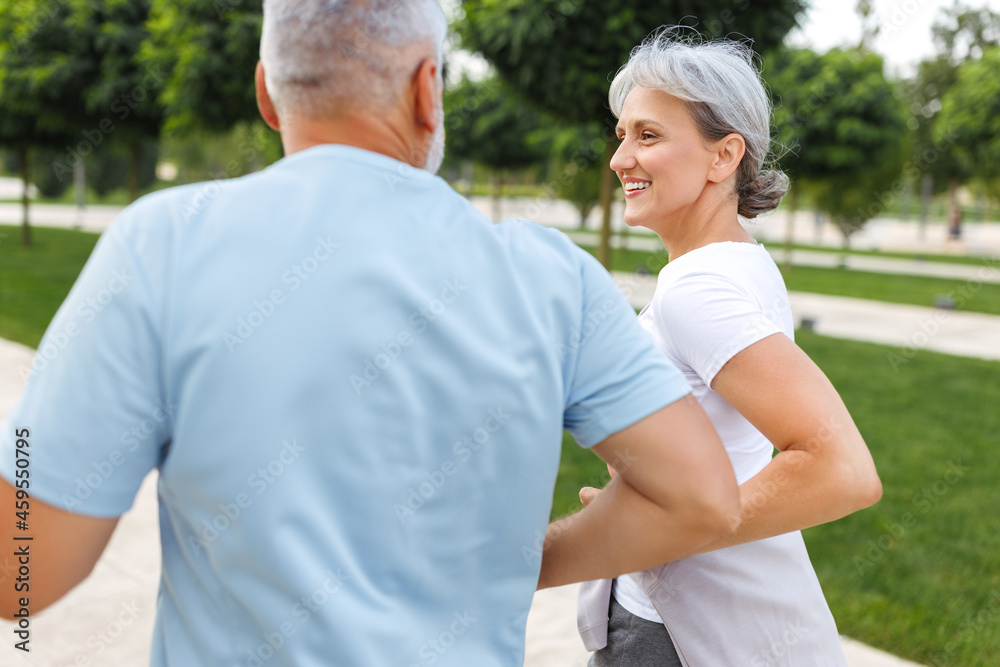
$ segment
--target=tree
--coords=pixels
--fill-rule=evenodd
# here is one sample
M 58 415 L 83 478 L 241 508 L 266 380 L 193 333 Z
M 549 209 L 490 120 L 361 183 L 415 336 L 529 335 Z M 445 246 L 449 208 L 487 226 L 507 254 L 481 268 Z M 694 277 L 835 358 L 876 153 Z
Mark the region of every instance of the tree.
M 156 166 L 159 155 L 158 143 L 150 138 L 139 144 L 137 152 L 134 146 L 124 146 L 120 144 L 107 145 L 97 150 L 88 162 L 89 166 L 87 175 L 89 186 L 100 198 L 119 188 L 127 188 L 131 194 L 139 189 L 148 187 L 156 181 Z
M 775 95 L 782 101 L 776 112 L 779 137 L 790 148 L 783 160 L 793 179 L 799 174 L 808 183 L 820 208 L 829 214 L 843 236 L 845 250 L 851 236 L 879 211 L 886 197 L 893 195 L 902 181 L 897 179 L 902 163 L 905 123 L 900 103 L 891 84 L 885 79 L 882 57 L 859 50 L 835 49 L 821 56 L 806 50 L 793 50 L 783 56 L 769 80 Z
M 601 127 L 593 122 L 586 125 L 576 126 L 556 131 L 548 142 L 551 146 L 554 158 L 553 172 L 549 179 L 549 186 L 551 195 L 569 200 L 580 214 L 579 228 L 584 230 L 590 212 L 601 203 L 599 198 L 601 183 L 607 166 L 600 163 L 604 147 Z M 542 130 L 551 134 L 551 129 Z
M 935 22 L 932 30 L 938 53 L 919 64 L 916 78 L 903 84 L 904 97 L 909 102 L 910 116 L 907 124 L 911 132 L 910 150 L 915 171 L 922 174 L 923 211 L 920 220 L 925 223 L 927 203 L 933 193 L 949 189 L 952 206 L 957 206 L 958 185 L 973 176 L 968 164 L 960 161 L 951 147 L 955 137 L 939 120 L 944 98 L 957 81 L 958 69 L 962 64 L 980 57 L 985 50 L 1000 45 L 1000 14 L 984 9 L 975 10 L 957 2 Z
M 254 82 L 254 72 L 259 56 L 263 0 L 151 0 L 148 37 L 142 45 L 139 61 L 142 66 L 165 74 L 165 84 L 159 101 L 165 106 L 167 131 L 189 131 L 197 128 L 210 131 L 228 131 L 240 123 L 258 121 Z
M 1000 81 L 996 74 L 1000 65 L 1000 48 L 994 48 L 985 52 L 981 59 L 967 62 L 958 69 L 956 82 L 945 96 L 936 129 L 940 136 L 947 132 L 953 135 L 953 147 L 959 162 L 970 174 L 974 174 L 988 185 L 994 195 L 1000 194 L 996 189 L 1000 179 Z
M 662 24 L 676 23 L 693 16 L 698 28 L 710 38 L 741 34 L 753 39 L 754 48 L 761 53 L 779 44 L 806 6 L 805 0 L 760 0 L 750 3 L 744 0 L 707 4 L 680 0 L 621 0 L 612 4 L 590 0 L 461 0 L 464 16 L 456 23 L 464 46 L 485 56 L 514 89 L 544 109 L 572 124 L 597 123 L 604 129 L 605 145 L 601 164 L 607 166 L 615 149 L 614 121 L 607 106 L 610 76 L 626 62 L 631 49 Z M 602 225 L 599 258 L 608 267 L 613 173 L 607 168 L 601 183 Z
M 22 243 L 28 247 L 31 243 L 28 188 L 32 172 L 31 150 L 38 148 L 62 148 L 78 140 L 79 134 L 90 122 L 83 99 L 83 83 L 94 76 L 98 68 L 93 48 L 96 27 L 92 22 L 75 20 L 74 11 L 82 0 L 64 0 L 45 3 L 37 0 L 0 4 L 0 144 L 16 151 L 24 185 L 22 229 Z
M 526 168 L 539 163 L 546 158 L 549 150 L 531 137 L 542 125 L 541 116 L 522 101 L 499 78 L 491 77 L 480 81 L 471 81 L 466 77 L 446 92 L 445 101 L 446 114 L 447 150 L 457 157 L 472 160 L 494 170 L 494 219 L 500 219 L 499 204 L 505 176 L 508 171 Z
M 767 57 L 764 75 L 769 85 L 774 107 L 774 125 L 780 150 L 779 164 L 790 177 L 788 197 L 789 210 L 787 220 L 784 260 L 786 268 L 790 266 L 794 235 L 794 223 L 801 191 L 810 183 L 819 181 L 827 175 L 828 165 L 822 148 L 829 119 L 818 116 L 835 91 L 831 89 L 829 77 L 823 76 L 824 63 L 822 56 L 808 49 L 778 49 Z
M 158 140 L 164 123 L 164 112 L 158 101 L 159 94 L 165 82 L 165 73 L 139 63 L 136 55 L 148 35 L 147 22 L 150 11 L 149 0 L 103 0 L 85 5 L 98 25 L 95 47 L 99 60 L 98 77 L 86 83 L 85 100 L 90 114 L 111 129 L 108 139 L 111 143 L 124 147 L 128 155 L 128 175 L 127 184 L 130 200 L 135 200 L 143 180 L 143 158 L 149 143 Z

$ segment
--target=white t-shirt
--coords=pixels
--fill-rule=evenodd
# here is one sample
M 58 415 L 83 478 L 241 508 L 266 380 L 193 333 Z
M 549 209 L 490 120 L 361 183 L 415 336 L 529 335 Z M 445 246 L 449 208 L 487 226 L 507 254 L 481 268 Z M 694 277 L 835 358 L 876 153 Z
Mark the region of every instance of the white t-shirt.
M 799 664 L 838 665 L 842 660 L 836 628 L 807 555 L 799 531 L 686 559 L 616 579 L 612 593 L 623 607 L 638 617 L 666 624 L 685 664 L 737 664 L 727 660 L 761 658 L 771 665 L 773 640 L 790 627 L 809 629 L 783 649 L 778 665 L 798 654 Z M 762 245 L 728 242 L 705 245 L 670 262 L 660 273 L 653 301 L 639 315 L 640 324 L 651 332 L 658 347 L 680 368 L 723 441 L 740 485 L 758 473 L 772 460 L 773 445 L 725 400 L 711 389 L 711 382 L 726 363 L 744 349 L 771 335 L 785 335 L 794 340 L 794 326 L 785 285 L 778 269 Z M 749 617 L 761 618 L 759 627 L 750 631 Z M 657 609 L 675 611 L 663 619 Z

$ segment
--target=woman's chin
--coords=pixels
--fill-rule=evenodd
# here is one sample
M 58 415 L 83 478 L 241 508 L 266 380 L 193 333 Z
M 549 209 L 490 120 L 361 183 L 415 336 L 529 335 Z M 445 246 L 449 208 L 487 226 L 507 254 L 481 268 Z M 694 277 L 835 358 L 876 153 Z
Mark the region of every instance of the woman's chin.
M 636 216 L 631 216 L 626 213 L 623 218 L 624 223 L 628 226 L 634 228 L 642 227 L 644 228 L 648 228 L 647 224 L 645 224 L 646 221 L 642 217 Z

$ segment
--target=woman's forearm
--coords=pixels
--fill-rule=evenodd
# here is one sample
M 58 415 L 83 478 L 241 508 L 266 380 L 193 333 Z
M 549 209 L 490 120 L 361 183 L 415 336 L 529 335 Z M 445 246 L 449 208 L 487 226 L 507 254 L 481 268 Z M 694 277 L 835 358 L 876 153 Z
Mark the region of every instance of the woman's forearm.
M 713 541 L 697 551 L 702 553 L 771 537 L 837 520 L 877 502 L 882 491 L 873 467 L 869 472 L 863 466 L 851 466 L 839 461 L 829 461 L 813 452 L 790 448 L 780 453 L 759 473 L 740 486 L 742 521 L 737 531 Z

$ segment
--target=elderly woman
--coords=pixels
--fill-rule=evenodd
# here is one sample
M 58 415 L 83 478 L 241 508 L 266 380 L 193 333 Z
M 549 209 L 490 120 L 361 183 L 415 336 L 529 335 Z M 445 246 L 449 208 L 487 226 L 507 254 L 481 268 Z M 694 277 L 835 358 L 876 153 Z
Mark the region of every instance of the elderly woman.
M 654 299 L 638 317 L 665 354 L 682 369 L 722 439 L 741 487 L 742 525 L 734 534 L 703 549 L 702 553 L 610 581 L 590 582 L 581 589 L 579 624 L 587 649 L 596 650 L 591 666 L 683 665 L 687 667 L 829 667 L 846 665 L 835 626 L 799 530 L 839 518 L 877 502 L 882 490 L 870 453 L 843 402 L 824 374 L 794 342 L 793 320 L 782 276 L 765 249 L 742 228 L 739 217 L 751 219 L 777 207 L 788 186 L 786 175 L 766 167 L 770 149 L 770 104 L 750 49 L 732 41 L 698 42 L 666 29 L 637 47 L 612 84 L 610 95 L 620 145 L 610 164 L 625 188 L 625 223 L 654 230 L 665 246 L 671 262 L 660 273 Z M 580 496 L 587 504 L 599 491 L 586 487 Z

